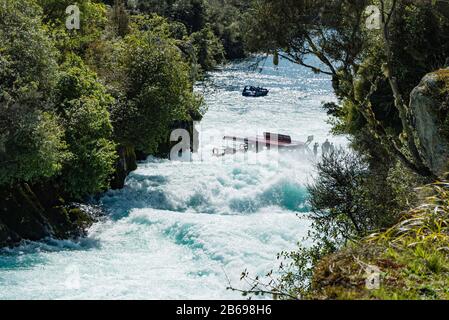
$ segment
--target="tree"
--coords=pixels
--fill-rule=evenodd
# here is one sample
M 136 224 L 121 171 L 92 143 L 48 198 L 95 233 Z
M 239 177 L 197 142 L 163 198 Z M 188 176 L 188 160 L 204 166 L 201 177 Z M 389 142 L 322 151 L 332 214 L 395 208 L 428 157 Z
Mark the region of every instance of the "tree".
M 329 241 L 344 242 L 348 240 L 357 238 L 390 226 L 396 222 L 402 210 L 406 209 L 410 202 L 404 201 L 401 187 L 405 187 L 407 175 L 401 171 L 401 178 L 392 173 L 374 174 L 370 169 L 369 160 L 359 154 L 338 149 L 333 153 L 324 156 L 317 166 L 317 173 L 316 180 L 307 187 L 310 195 L 311 217 L 315 223 L 315 227 L 319 227 L 322 236 L 328 237 Z M 394 184 L 390 183 L 391 178 L 395 180 Z
M 108 110 L 114 101 L 112 97 L 107 93 L 105 88 L 98 81 L 96 74 L 89 70 L 78 56 L 70 55 L 62 66 L 62 71 L 56 89 L 57 111 L 66 129 L 65 136 L 70 154 L 63 167 L 62 173 L 58 179 L 62 185 L 63 191 L 72 198 L 81 199 L 85 196 L 106 190 L 109 186 L 109 180 L 114 171 L 114 167 L 117 156 L 115 150 L 115 145 L 112 141 L 112 127 Z
M 89 48 L 102 41 L 101 37 L 108 24 L 108 11 L 106 5 L 94 0 L 79 0 L 75 2 L 71 0 L 37 0 L 43 11 L 43 22 L 50 31 L 51 37 L 58 49 L 63 53 L 72 52 L 78 55 L 83 56 Z M 80 30 L 68 30 L 66 27 L 66 20 L 68 16 L 66 12 L 67 7 L 76 3 L 80 10 Z
M 113 22 L 115 25 L 117 34 L 122 37 L 124 37 L 129 31 L 129 18 L 126 10 L 124 1 L 122 0 L 115 0 L 114 5 L 112 11 L 112 18 Z
M 199 35 L 206 28 L 207 30 L 211 29 L 215 35 L 221 42 L 224 48 L 226 58 L 233 59 L 244 58 L 245 54 L 243 34 L 243 15 L 249 6 L 249 2 L 241 0 L 138 0 L 137 7 L 137 11 L 145 14 L 151 13 L 168 18 L 172 22 L 182 23 L 187 29 L 188 35 L 193 34 Z M 216 45 L 214 41 L 211 45 Z
M 370 30 L 366 28 L 366 9 L 368 5 L 379 4 L 375 1 L 292 1 L 256 0 L 251 12 L 247 32 L 250 48 L 271 52 L 279 52 L 280 56 L 318 72 L 332 76 L 335 91 L 341 102 L 338 120 L 343 131 L 349 126 L 354 129 L 353 123 L 347 122 L 348 109 L 364 118 L 356 131 L 367 133 L 405 166 L 422 176 L 432 179 L 434 175 L 428 168 L 416 148 L 410 126 L 413 122 L 406 108 L 405 98 L 423 75 L 444 63 L 444 57 L 449 53 L 446 38 L 447 18 L 442 16 L 429 2 L 391 1 L 381 1 L 382 31 Z M 416 33 L 408 32 L 416 25 L 418 20 L 423 24 L 414 30 L 429 37 L 416 37 Z M 424 38 L 428 39 L 427 46 L 420 48 L 417 42 Z M 314 56 L 320 63 L 315 65 L 307 60 L 307 56 Z M 429 46 L 437 49 L 431 55 L 425 52 Z M 363 126 L 369 130 L 363 131 Z
M 179 120 L 190 120 L 190 114 L 198 111 L 202 101 L 192 91 L 193 85 L 190 78 L 190 67 L 184 62 L 180 51 L 173 42 L 162 35 L 155 34 L 150 31 L 138 32 L 125 38 L 123 43 L 124 51 L 119 68 L 123 71 L 126 87 L 124 94 L 112 110 L 113 123 L 117 140 L 120 144 L 135 146 L 137 150 L 145 154 L 150 154 L 156 152 L 159 144 L 165 140 L 174 121 Z
M 209 25 L 200 31 L 193 33 L 190 37 L 193 44 L 198 62 L 204 70 L 210 70 L 214 68 L 219 64 L 224 61 L 224 49 L 222 44 L 212 31 Z
M 196 32 L 201 30 L 205 25 L 206 16 L 204 0 L 177 0 L 172 4 L 170 12 L 170 16 L 173 20 L 181 22 L 185 24 L 188 28 L 190 32 Z
M 226 58 L 231 60 L 234 59 L 241 59 L 246 57 L 243 29 L 245 12 L 249 9 L 250 3 L 249 1 L 232 0 L 209 0 L 205 2 L 207 22 L 217 36 L 221 41 L 224 48 Z
M 53 176 L 59 172 L 66 155 L 62 128 L 57 117 L 52 113 L 52 90 L 57 73 L 57 66 L 56 61 L 57 53 L 40 22 L 41 9 L 32 1 L 16 1 L 0 0 L 0 134 L 2 145 L 0 149 L 0 185 L 5 185 L 23 182 L 31 182 Z

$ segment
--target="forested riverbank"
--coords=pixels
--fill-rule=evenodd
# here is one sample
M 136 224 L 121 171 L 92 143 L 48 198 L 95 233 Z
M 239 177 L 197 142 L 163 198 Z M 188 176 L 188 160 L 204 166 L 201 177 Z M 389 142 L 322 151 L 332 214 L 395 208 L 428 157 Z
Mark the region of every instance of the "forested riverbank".
M 78 0 L 74 10 L 72 1 L 46 0 L 9 1 L 3 0 L 0 6 L 0 164 L 0 207 L 3 213 L 0 219 L 0 245 L 14 244 L 24 239 L 37 240 L 47 237 L 65 238 L 82 235 L 95 218 L 78 203 L 109 189 L 123 187 L 126 176 L 137 167 L 135 161 L 145 159 L 149 155 L 166 156 L 170 146 L 169 138 L 171 130 L 178 127 L 186 128 L 193 134 L 193 121 L 201 119 L 204 112 L 203 98 L 193 92 L 193 84 L 203 73 L 228 59 L 245 57 L 238 20 L 242 5 L 227 3 L 224 7 L 213 1 L 141 2 Z

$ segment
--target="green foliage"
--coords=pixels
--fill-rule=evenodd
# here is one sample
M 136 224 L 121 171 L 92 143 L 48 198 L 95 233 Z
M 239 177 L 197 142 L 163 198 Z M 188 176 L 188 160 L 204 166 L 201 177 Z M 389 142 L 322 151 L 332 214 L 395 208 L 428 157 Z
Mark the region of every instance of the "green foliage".
M 308 186 L 308 190 L 310 194 L 310 202 L 314 220 L 319 221 L 320 225 L 331 237 L 349 239 L 361 234 L 364 230 L 365 219 L 369 218 L 369 214 L 363 211 L 367 209 L 362 206 L 361 199 L 358 194 L 368 175 L 368 169 L 365 161 L 354 154 L 347 153 L 340 148 L 336 152 L 328 155 L 323 155 L 322 161 L 317 164 L 317 178 L 313 185 Z
M 6 238 L 51 236 L 62 237 L 80 234 L 92 221 L 79 210 L 66 208 L 66 202 L 78 201 L 109 188 L 112 178 L 115 187 L 122 187 L 127 174 L 136 168 L 135 148 L 142 154 L 156 152 L 167 139 L 171 127 L 176 123 L 201 119 L 200 107 L 203 101 L 193 93 L 193 83 L 198 70 L 195 52 L 189 33 L 204 24 L 202 1 L 185 1 L 181 4 L 191 8 L 192 12 L 179 12 L 173 17 L 189 24 L 156 16 L 139 16 L 126 10 L 123 0 L 110 1 L 88 0 L 26 0 L 20 1 L 0 0 L 0 193 L 6 197 L 0 205 L 15 221 L 24 226 L 25 234 L 14 228 L 0 226 Z M 66 25 L 68 5 L 78 5 L 81 15 L 80 30 L 67 30 Z M 206 31 L 206 42 L 212 46 L 205 51 L 213 56 L 207 63 L 215 63 L 217 40 Z M 41 225 L 42 216 L 47 220 L 40 231 L 33 226 L 36 217 Z M 32 212 L 23 212 L 23 199 L 32 207 Z M 114 117 L 113 128 L 110 111 Z M 39 214 L 31 218 L 34 211 Z
M 219 64 L 224 61 L 224 49 L 222 44 L 212 31 L 209 25 L 200 31 L 192 34 L 190 36 L 192 40 L 198 62 L 205 70 L 210 70 L 214 68 Z
M 135 15 L 131 16 L 131 21 L 130 26 L 132 34 L 137 34 L 148 31 L 160 38 L 162 38 L 178 47 L 180 51 L 183 60 L 190 68 L 189 73 L 191 82 L 194 82 L 200 74 L 201 67 L 198 62 L 195 49 L 189 36 L 186 26 L 182 23 L 168 20 L 167 18 L 154 14 L 148 15 Z M 116 52 L 112 55 L 116 57 L 124 54 Z M 124 47 L 123 42 L 119 42 L 123 49 Z
M 149 31 L 161 37 L 167 38 L 171 38 L 171 24 L 168 19 L 159 15 L 155 14 L 151 14 L 149 15 L 136 15 L 131 17 L 131 27 L 134 33 Z M 177 25 L 180 23 L 172 23 Z M 185 24 L 180 24 L 183 25 L 185 28 Z M 188 33 L 186 31 L 185 35 Z M 185 36 L 183 35 L 181 39 Z
M 57 53 L 53 45 L 42 27 L 40 20 L 41 10 L 33 1 L 13 1 L 1 0 L 0 5 L 0 61 L 1 65 L 0 72 L 1 79 L 0 86 L 0 100 L 10 103 L 23 102 L 27 101 L 38 108 L 43 108 L 48 101 L 51 90 L 57 70 L 56 59 Z
M 58 112 L 66 129 L 66 140 L 69 146 L 70 158 L 65 164 L 60 178 L 63 184 L 64 191 L 72 197 L 78 198 L 105 190 L 109 187 L 109 179 L 114 171 L 114 165 L 116 160 L 115 145 L 112 141 L 112 127 L 108 110 L 114 99 L 106 93 L 106 89 L 99 83 L 95 73 L 89 70 L 83 63 L 81 59 L 75 56 L 70 56 L 62 67 L 62 72 L 56 90 L 56 95 L 58 103 Z
M 115 27 L 116 34 L 117 34 L 122 37 L 124 37 L 129 31 L 129 17 L 125 7 L 125 3 L 124 0 L 115 0 L 114 5 L 112 11 L 112 15 L 111 19 Z
M 226 59 L 240 59 L 246 57 L 244 34 L 244 16 L 249 7 L 250 3 L 249 1 L 231 0 L 208 0 L 206 3 L 207 21 L 210 25 L 216 35 L 221 41 L 224 48 Z
M 187 28 L 184 24 L 174 21 L 176 22 L 171 22 L 169 25 L 169 32 L 171 37 L 178 40 L 183 40 L 184 38 L 188 36 L 188 32 Z
M 178 0 L 173 3 L 170 14 L 173 19 L 180 22 L 184 23 L 188 28 L 190 32 L 195 32 L 199 31 L 204 27 L 205 21 L 205 7 L 204 0 Z
M 197 32 L 189 34 L 186 27 L 183 23 L 175 21 L 169 21 L 168 19 L 155 14 L 148 16 L 133 16 L 131 26 L 133 30 L 142 32 L 149 31 L 159 37 L 169 40 L 175 39 L 174 44 L 181 49 L 183 57 L 191 64 L 192 71 L 195 70 L 197 63 L 205 70 L 213 69 L 215 66 L 224 61 L 224 55 L 223 46 L 219 39 L 214 34 L 209 25 Z
M 138 10 L 145 13 L 154 13 L 171 19 L 171 20 L 183 23 L 188 29 L 190 33 L 200 31 L 204 26 L 206 17 L 205 12 L 205 0 L 139 0 L 137 6 Z
M 220 46 L 223 47 L 225 57 L 231 59 L 244 58 L 245 56 L 243 33 L 243 16 L 249 5 L 248 2 L 239 0 L 177 0 L 173 1 L 163 0 L 138 0 L 137 11 L 143 13 L 151 13 L 168 18 L 172 22 L 176 22 L 169 24 L 177 31 L 172 33 L 176 39 L 182 39 L 181 35 L 192 36 L 200 47 L 206 46 L 207 41 L 212 47 L 203 50 L 208 51 L 213 54 L 211 55 L 218 64 L 223 60 Z M 206 70 L 210 66 L 214 67 L 214 63 L 210 64 L 204 57 L 200 57 L 199 60 L 202 67 Z M 200 45 L 200 35 L 206 37 Z M 185 33 L 181 28 L 179 24 L 182 24 L 185 28 Z M 208 34 L 211 30 L 215 36 Z M 220 40 L 221 45 L 217 44 Z
M 63 140 L 63 131 L 56 117 L 50 113 L 35 110 L 19 105 L 14 105 L 7 107 L 1 106 L 2 111 L 0 118 L 0 134 L 3 138 L 4 150 L 0 150 L 0 185 L 4 186 L 24 181 L 29 182 L 34 182 L 51 177 L 60 172 L 63 160 L 67 157 L 65 150 L 66 146 Z
M 406 182 L 405 178 L 411 175 L 397 167 L 395 172 L 389 175 L 390 171 L 370 170 L 369 162 L 359 154 L 353 154 L 339 149 L 334 153 L 323 157 L 322 161 L 317 164 L 317 177 L 315 182 L 308 187 L 312 214 L 312 219 L 316 222 L 315 229 L 319 228 L 321 234 L 337 244 L 342 243 L 349 239 L 353 239 L 374 231 L 388 227 L 397 221 L 400 212 L 408 206 L 413 200 L 410 186 L 417 182 L 410 177 Z
M 75 1 L 67 0 L 37 0 L 43 10 L 44 14 L 43 21 L 48 29 L 57 48 L 62 52 L 73 52 L 79 55 L 83 56 L 90 47 L 99 41 L 108 23 L 107 9 L 105 5 L 94 0 L 79 0 Z M 65 11 L 68 6 L 76 4 L 80 10 L 80 30 L 68 30 L 66 27 L 66 20 L 68 16 Z
M 384 232 L 372 235 L 355 244 L 348 246 L 340 251 L 323 259 L 317 266 L 314 277 L 313 283 L 307 294 L 307 298 L 314 299 L 408 299 L 420 300 L 425 299 L 448 299 L 449 261 L 447 251 L 449 218 L 447 205 L 449 196 L 447 183 L 437 183 L 426 187 L 421 191 L 430 195 L 421 206 L 409 211 L 399 223 Z M 367 264 L 379 267 L 381 274 L 380 288 L 375 290 L 368 290 L 365 286 L 365 268 Z M 331 267 L 334 272 L 331 278 L 329 271 Z
M 50 177 L 59 172 L 61 168 L 61 163 L 65 156 L 65 144 L 62 140 L 63 132 L 58 120 L 51 112 L 51 97 L 55 79 L 57 75 L 56 52 L 40 23 L 40 9 L 31 1 L 15 1 L 1 0 L 0 5 L 0 147 L 0 185 L 5 185 L 23 181 L 33 181 Z
M 169 129 L 175 120 L 190 120 L 189 114 L 198 110 L 202 102 L 192 91 L 192 85 L 189 75 L 189 66 L 183 62 L 181 53 L 171 40 L 162 38 L 151 32 L 140 32 L 126 37 L 124 44 L 125 50 L 122 63 L 127 85 L 123 98 L 113 109 L 113 118 L 115 130 L 118 141 L 125 145 L 134 145 L 138 151 L 148 154 L 156 151 L 159 143 L 166 140 Z

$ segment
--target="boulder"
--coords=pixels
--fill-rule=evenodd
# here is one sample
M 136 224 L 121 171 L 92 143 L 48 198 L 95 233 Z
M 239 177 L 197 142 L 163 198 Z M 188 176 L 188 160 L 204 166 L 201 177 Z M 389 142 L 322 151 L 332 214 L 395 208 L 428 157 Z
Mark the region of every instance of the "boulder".
M 449 172 L 449 69 L 443 69 L 427 74 L 421 81 L 419 85 L 412 91 L 410 98 L 410 108 L 413 116 L 416 139 L 420 150 L 427 164 L 432 172 L 438 176 L 443 176 Z
M 57 239 L 61 239 L 74 238 L 85 235 L 88 227 L 90 227 L 95 220 L 95 216 L 91 214 L 87 208 L 77 204 L 64 204 L 63 199 L 52 193 L 54 188 L 41 186 L 32 188 L 27 183 L 14 186 L 0 188 L 0 248 L 6 246 L 16 244 L 23 240 L 38 241 L 49 237 Z M 54 200 L 49 201 L 50 197 Z

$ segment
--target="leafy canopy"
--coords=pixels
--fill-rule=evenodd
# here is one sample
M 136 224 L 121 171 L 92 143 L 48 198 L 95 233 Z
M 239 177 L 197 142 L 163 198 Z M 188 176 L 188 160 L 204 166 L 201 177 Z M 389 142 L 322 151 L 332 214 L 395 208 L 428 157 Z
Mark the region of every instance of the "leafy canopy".
M 48 178 L 55 175 L 61 170 L 62 162 L 66 156 L 62 128 L 57 117 L 51 113 L 51 107 L 52 89 L 57 75 L 56 52 L 40 21 L 41 9 L 32 1 L 18 1 L 0 0 L 0 164 L 0 186 L 15 183 L 19 181 L 32 181 Z

